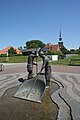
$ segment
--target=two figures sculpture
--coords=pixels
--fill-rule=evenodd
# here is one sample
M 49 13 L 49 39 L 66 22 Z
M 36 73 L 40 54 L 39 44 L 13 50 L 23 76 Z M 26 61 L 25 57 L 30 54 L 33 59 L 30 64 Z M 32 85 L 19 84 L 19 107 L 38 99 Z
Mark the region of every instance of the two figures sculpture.
M 43 50 L 41 49 L 39 49 L 39 51 L 35 53 L 36 52 L 32 52 L 28 57 L 27 67 L 28 75 L 28 80 L 26 80 L 23 82 L 22 83 L 20 87 L 14 96 L 15 97 L 17 97 L 23 99 L 37 102 L 41 103 L 42 97 L 45 90 L 45 88 L 49 88 L 50 84 L 51 72 L 51 66 L 49 64 L 49 60 L 48 56 L 47 56 L 43 54 Z M 39 56 L 41 57 L 43 61 L 42 66 L 40 72 L 39 71 L 35 77 L 33 75 L 33 65 L 35 64 L 37 67 L 37 63 L 34 62 L 34 58 L 37 58 Z M 45 71 L 44 75 L 46 76 L 44 78 L 46 79 L 45 82 L 41 79 L 43 79 L 41 76 L 40 80 L 38 77 L 41 73 L 44 68 L 45 70 L 43 71 Z
M 46 85 L 47 87 L 50 86 L 51 70 L 51 67 L 49 63 L 49 57 L 45 55 L 42 48 L 41 49 L 40 48 L 38 52 L 37 50 L 35 54 L 34 50 L 28 57 L 27 67 L 28 75 L 28 79 L 32 79 L 33 77 L 33 65 L 37 65 L 38 64 L 34 62 L 34 58 L 38 57 L 39 55 L 42 59 L 42 63 L 43 62 L 41 69 L 39 73 L 36 73 L 39 75 L 44 68 L 45 73 L 44 73 L 46 81 Z

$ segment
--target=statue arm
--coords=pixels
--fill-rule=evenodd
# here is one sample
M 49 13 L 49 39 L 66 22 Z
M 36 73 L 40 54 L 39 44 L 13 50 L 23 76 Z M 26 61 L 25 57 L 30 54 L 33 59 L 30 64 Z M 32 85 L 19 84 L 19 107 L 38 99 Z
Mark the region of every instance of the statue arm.
M 35 63 L 34 58 L 37 58 L 39 56 L 35 55 L 33 58 L 33 65 L 37 65 L 37 59 Z
M 33 62 L 33 65 L 37 65 L 37 63 L 35 62 Z
M 41 71 L 45 68 L 47 61 L 44 61 L 42 65 L 41 69 L 39 73 L 41 73 Z

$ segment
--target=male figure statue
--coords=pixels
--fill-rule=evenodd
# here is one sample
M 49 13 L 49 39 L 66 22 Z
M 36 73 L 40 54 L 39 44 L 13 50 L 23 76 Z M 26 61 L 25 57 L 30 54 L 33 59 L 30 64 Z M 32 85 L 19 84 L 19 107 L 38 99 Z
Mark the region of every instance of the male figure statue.
M 33 77 L 33 65 L 37 65 L 38 64 L 33 62 L 35 57 L 38 57 L 33 50 L 32 53 L 28 56 L 27 67 L 28 75 L 28 79 L 34 78 Z
M 44 55 L 43 51 L 42 50 L 41 48 L 38 53 L 39 53 L 39 55 L 43 60 L 43 62 L 40 72 L 45 68 L 45 73 L 46 83 L 46 87 L 47 89 L 50 85 L 51 72 L 51 66 L 49 64 L 49 60 L 48 56 Z

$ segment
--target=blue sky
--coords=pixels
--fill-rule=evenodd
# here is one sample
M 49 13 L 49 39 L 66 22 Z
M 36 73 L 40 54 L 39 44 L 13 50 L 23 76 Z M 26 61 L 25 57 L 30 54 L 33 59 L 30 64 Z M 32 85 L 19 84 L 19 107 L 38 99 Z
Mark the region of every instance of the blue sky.
M 60 28 L 61 28 L 62 36 L 64 44 L 67 49 L 69 49 L 73 47 L 75 48 L 79 48 L 80 44 L 80 0 L 0 0 L 0 49 L 2 49 L 10 45 L 11 45 L 17 48 L 21 46 L 24 47 L 26 42 L 30 40 L 40 40 L 44 42 L 45 43 L 49 43 L 56 44 L 58 43 L 59 35 Z

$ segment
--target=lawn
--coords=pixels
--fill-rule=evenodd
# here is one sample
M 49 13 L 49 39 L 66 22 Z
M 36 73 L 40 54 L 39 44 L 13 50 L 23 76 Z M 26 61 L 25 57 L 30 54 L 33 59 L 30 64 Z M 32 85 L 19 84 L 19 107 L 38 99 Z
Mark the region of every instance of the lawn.
M 14 56 L 10 57 L 6 58 L 8 57 L 0 57 L 0 63 L 7 63 L 5 62 L 14 63 L 23 63 L 27 61 L 27 56 Z
M 0 63 L 8 63 L 6 62 L 11 63 L 23 63 L 27 61 L 28 57 L 29 56 L 14 56 L 10 57 L 6 58 L 8 57 L 0 57 Z M 35 60 L 40 61 L 41 61 L 41 58 L 39 57 L 37 58 L 35 58 L 34 61 L 37 61 Z
M 68 65 L 69 58 L 65 58 L 63 59 L 59 59 L 59 61 L 51 61 L 50 64 L 53 65 Z
M 11 56 L 13 57 L 9 57 L 7 61 L 7 57 L 0 57 L 0 63 L 7 63 L 5 62 L 12 63 L 23 63 L 27 61 L 28 57 L 29 56 Z M 74 56 L 73 56 L 69 58 L 60 59 L 59 61 L 51 61 L 50 64 L 53 65 L 58 65 L 56 64 L 61 65 L 69 65 L 70 58 L 71 59 L 76 59 L 74 58 L 79 59 L 80 59 L 80 55 L 76 55 Z M 80 61 L 73 61 L 73 65 L 80 65 Z M 34 61 L 37 61 L 35 60 L 40 61 L 42 60 L 39 56 L 36 60 L 36 57 Z
M 75 55 L 69 58 L 60 59 L 59 61 L 51 61 L 51 63 L 49 64 L 54 65 L 58 65 L 56 64 L 61 65 L 69 65 L 69 61 L 72 59 L 80 59 L 80 55 Z M 76 61 L 72 61 L 72 65 L 79 65 L 80 67 L 80 60 Z

